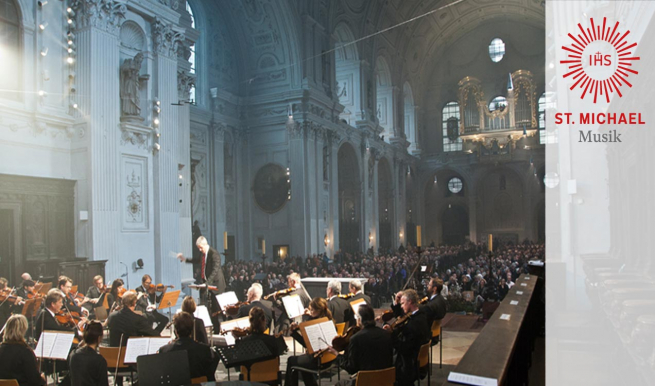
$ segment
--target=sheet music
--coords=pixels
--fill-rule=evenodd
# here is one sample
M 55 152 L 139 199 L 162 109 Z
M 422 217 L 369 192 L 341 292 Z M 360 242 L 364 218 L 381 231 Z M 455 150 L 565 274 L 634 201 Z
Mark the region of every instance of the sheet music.
M 51 333 L 43 331 L 38 341 L 37 346 L 35 350 L 35 356 L 40 357 L 49 358 L 53 347 L 55 342 L 56 337 L 57 333 Z
M 143 355 L 147 355 L 148 353 L 149 338 L 129 338 L 127 342 L 126 352 L 125 356 L 124 363 L 137 363 L 137 357 Z
M 527 286 L 527 283 L 520 283 L 521 286 Z
M 194 311 L 194 316 L 200 319 L 204 322 L 205 327 L 208 327 L 213 326 L 210 315 L 206 306 L 202 305 L 204 306 L 199 306 L 197 307 L 195 313 Z
M 218 303 L 222 311 L 225 311 L 226 306 L 232 305 L 238 303 L 238 299 L 234 291 L 230 291 L 215 296 Z
M 170 342 L 170 338 L 162 338 L 152 337 L 154 338 L 149 338 L 148 355 L 155 354 L 157 353 L 162 346 L 164 346 Z
M 281 298 L 284 306 L 289 318 L 292 319 L 299 316 L 303 315 L 304 311 L 304 307 L 300 298 L 298 294 L 287 296 Z
M 501 320 L 505 320 L 509 321 L 510 319 L 510 314 L 502 314 L 500 317 Z
M 325 342 L 331 343 L 333 338 L 337 335 L 336 329 L 332 321 L 329 321 L 305 327 L 305 331 L 311 347 L 314 352 L 315 352 L 328 347 L 328 346 Z
M 359 299 L 350 303 L 351 307 L 353 310 L 355 315 L 358 315 L 358 311 L 359 307 L 367 303 L 366 302 L 364 299 Z
M 226 331 L 232 331 L 235 327 L 241 328 L 245 328 L 250 327 L 249 317 L 245 317 L 241 318 L 225 321 L 221 323 L 221 330 Z
M 496 379 L 485 377 L 471 375 L 453 372 L 449 372 L 448 381 L 458 383 L 477 386 L 498 386 L 498 380 Z
M 510 300 L 510 305 L 518 305 L 519 302 L 516 300 L 512 300 L 511 302 Z
M 75 337 L 75 333 L 58 333 L 55 339 L 55 342 L 51 353 L 50 358 L 56 359 L 67 360 L 72 345 Z
M 42 339 L 39 339 L 35 353 L 35 355 L 40 357 L 42 353 L 44 358 L 67 360 L 75 335 L 74 333 L 43 332 L 41 336 Z
M 518 295 L 522 295 L 523 293 L 523 291 L 517 291 L 516 294 Z

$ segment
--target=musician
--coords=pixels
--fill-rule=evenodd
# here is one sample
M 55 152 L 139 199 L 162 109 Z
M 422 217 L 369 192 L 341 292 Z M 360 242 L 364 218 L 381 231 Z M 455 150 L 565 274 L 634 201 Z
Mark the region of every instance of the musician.
M 349 284 L 349 291 L 355 295 L 349 299 L 349 302 L 353 302 L 355 300 L 364 299 L 367 305 L 368 304 L 372 305 L 371 298 L 367 295 L 365 295 L 362 291 L 362 284 L 360 280 L 356 279 L 352 279 Z
M 39 373 L 35 355 L 31 348 L 27 345 L 24 336 L 28 328 L 28 322 L 24 315 L 18 314 L 10 317 L 6 324 L 2 343 L 0 346 L 0 379 L 17 379 L 19 386 L 27 386 L 46 385 L 45 375 Z
M 16 291 L 16 295 L 24 299 L 29 299 L 28 294 L 32 296 L 34 295 L 35 282 L 30 279 L 26 280 L 22 280 L 24 281 L 21 283 L 21 288 Z
M 194 329 L 194 316 L 186 312 L 180 312 L 173 317 L 174 328 L 177 338 L 174 342 L 161 347 L 159 352 L 164 353 L 183 350 L 187 352 L 190 369 L 190 377 L 194 378 L 206 376 L 210 382 L 215 380 L 215 373 L 217 362 L 215 366 L 210 348 L 207 345 L 194 341 L 191 336 Z
M 81 306 L 80 308 L 81 303 L 78 299 L 74 298 L 71 293 L 72 287 L 72 279 L 65 276 L 59 276 L 58 286 L 59 290 L 64 294 L 64 308 L 71 312 L 75 312 L 82 316 L 83 313 Z M 84 310 L 85 315 L 88 315 L 88 310 Z
M 267 316 L 264 310 L 258 306 L 253 306 L 249 312 L 250 332 L 252 333 L 240 339 L 243 341 L 256 340 L 261 340 L 270 350 L 274 357 L 282 355 L 286 351 L 287 347 L 283 337 L 277 338 L 272 335 L 268 335 L 264 333 L 268 327 L 267 322 Z
M 74 350 L 69 359 L 69 366 L 72 383 L 72 386 L 108 386 L 107 365 L 106 360 L 97 351 L 100 344 L 103 338 L 103 328 L 101 323 L 96 321 L 90 321 L 85 327 L 82 346 Z
M 151 325 L 157 324 L 155 330 L 159 336 L 169 321 L 165 315 L 160 314 L 157 310 L 157 305 L 161 300 L 166 290 L 166 286 L 162 293 L 158 295 L 151 287 L 152 283 L 152 279 L 150 275 L 146 274 L 142 277 L 142 285 L 136 288 L 137 293 L 142 294 L 137 301 L 136 310 L 141 311 Z
M 122 294 L 124 287 L 124 283 L 121 278 L 113 280 L 110 292 L 107 296 L 107 303 L 111 312 L 122 307 L 121 292 Z
M 330 347 L 329 351 L 334 355 L 338 355 L 344 369 L 350 374 L 354 374 L 360 371 L 377 370 L 385 369 L 393 366 L 393 341 L 391 333 L 376 326 L 374 308 L 370 305 L 366 304 L 359 307 L 357 313 L 357 325 L 362 328 L 361 330 L 351 337 L 348 346 L 343 355 L 340 355 L 334 348 Z M 355 385 L 356 379 L 341 381 L 340 385 Z
M 209 246 L 207 240 L 204 236 L 200 236 L 196 241 L 196 245 L 201 253 L 198 259 L 192 258 L 185 258 L 183 254 L 178 253 L 177 257 L 182 262 L 200 264 L 200 278 L 202 283 L 217 287 L 217 292 L 200 289 L 200 304 L 205 305 L 209 308 L 209 311 L 212 315 L 220 309 L 217 301 L 215 295 L 225 292 L 226 288 L 226 283 L 221 266 L 221 256 L 217 251 Z M 212 321 L 213 322 L 215 331 L 220 331 L 220 323 L 215 316 Z
M 54 289 L 49 290 L 46 296 L 44 307 L 37 316 L 35 327 L 36 334 L 35 338 L 39 338 L 42 331 L 46 330 L 65 331 L 77 331 L 77 329 L 82 327 L 85 322 L 84 318 L 77 323 L 77 326 L 63 325 L 57 320 L 55 316 L 62 308 L 64 304 L 64 295 L 60 290 L 52 288 Z
M 7 300 L 0 302 L 0 329 L 2 328 L 10 316 L 12 310 L 13 304 L 17 304 L 21 299 L 17 298 L 15 303 L 11 303 Z M 11 293 L 11 288 L 7 287 L 8 282 L 6 278 L 0 277 L 0 291 L 4 292 L 8 297 Z
M 300 298 L 304 308 L 308 309 L 311 299 L 304 288 L 301 283 L 301 278 L 299 274 L 294 272 L 288 275 L 287 280 L 288 288 L 294 288 L 288 295 L 292 295 L 297 294 Z M 274 296 L 277 305 L 282 311 L 278 320 L 278 326 L 281 332 L 282 331 L 288 328 L 290 324 L 290 320 L 282 302 L 278 296 Z
M 160 336 L 157 332 L 151 328 L 152 324 L 149 324 L 146 318 L 135 313 L 136 302 L 137 294 L 133 291 L 127 291 L 122 298 L 122 309 L 111 314 L 108 319 L 109 333 L 110 337 L 109 342 L 111 347 L 124 346 L 128 338 L 132 336 Z
M 21 275 L 21 278 L 23 281 L 28 280 L 33 281 L 33 280 L 30 274 L 26 272 Z
M 292 356 L 288 358 L 285 379 L 285 385 L 296 386 L 298 385 L 298 372 L 292 372 L 291 369 L 296 366 L 311 369 L 318 369 L 318 360 L 309 354 L 304 354 L 297 356 Z M 327 301 L 322 298 L 314 298 L 309 305 L 308 310 L 311 320 L 326 317 L 330 320 L 333 320 L 331 312 L 328 308 Z M 312 386 L 317 384 L 312 373 L 301 372 L 305 386 Z M 305 344 L 300 334 L 297 330 L 293 332 L 292 337 L 301 343 L 304 348 Z
M 101 297 L 104 293 L 105 287 L 103 278 L 100 274 L 93 277 L 93 281 L 94 285 L 88 288 L 86 293 L 86 297 L 90 299 L 88 303 L 96 304 L 101 301 Z M 88 308 L 91 308 L 90 304 Z
M 351 324 L 354 319 L 352 308 L 347 300 L 339 297 L 341 290 L 341 281 L 334 279 L 329 281 L 326 289 L 326 293 L 328 301 L 328 308 L 331 312 L 335 323 L 337 324 L 345 322 Z
M 194 316 L 194 328 L 193 339 L 197 342 L 205 344 L 209 344 L 208 341 L 207 334 L 203 320 Z M 193 297 L 187 295 L 182 302 L 181 310 L 190 314 L 194 315 L 197 307 Z
M 431 326 L 434 321 L 443 319 L 447 311 L 447 303 L 441 294 L 443 287 L 443 280 L 436 278 L 432 278 L 428 284 L 427 289 L 429 299 L 427 304 L 418 306 L 427 316 L 428 325 Z
M 400 304 L 405 314 L 410 316 L 404 325 L 398 326 L 394 329 L 389 325 L 384 326 L 385 330 L 392 331 L 396 358 L 395 364 L 396 368 L 396 381 L 399 386 L 412 385 L 419 378 L 418 369 L 418 355 L 421 346 L 429 341 L 431 337 L 431 333 L 426 314 L 419 309 L 418 304 L 419 300 L 418 295 L 415 290 L 410 289 L 402 292 Z
M 250 304 L 242 305 L 239 309 L 236 318 L 246 317 L 250 315 L 250 311 L 255 307 L 261 308 L 264 313 L 266 317 L 266 326 L 270 326 L 273 319 L 273 315 L 271 309 L 264 304 L 261 300 L 262 295 L 263 291 L 261 284 L 257 283 L 253 283 L 247 292 L 247 300 Z

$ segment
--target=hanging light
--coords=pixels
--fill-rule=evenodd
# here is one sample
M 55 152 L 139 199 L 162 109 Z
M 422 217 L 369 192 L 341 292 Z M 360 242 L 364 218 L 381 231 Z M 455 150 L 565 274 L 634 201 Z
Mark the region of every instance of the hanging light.
M 42 32 L 43 31 L 47 28 L 48 24 L 47 22 L 43 22 L 39 24 L 39 28 Z
M 78 109 L 78 105 L 75 101 L 71 100 L 71 107 L 74 109 Z
M 40 52 L 41 56 L 43 57 L 47 56 L 48 52 L 48 47 L 43 47 L 41 51 Z

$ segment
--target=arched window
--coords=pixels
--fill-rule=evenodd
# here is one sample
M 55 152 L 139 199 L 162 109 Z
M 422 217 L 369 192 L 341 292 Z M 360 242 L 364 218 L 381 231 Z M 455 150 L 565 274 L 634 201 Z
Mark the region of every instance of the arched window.
M 442 110 L 442 122 L 443 148 L 444 152 L 457 151 L 462 151 L 462 139 L 458 135 L 454 135 L 459 133 L 459 128 L 460 114 L 458 102 L 452 101 L 445 105 Z M 451 132 L 449 136 L 449 123 L 451 127 Z
M 410 144 L 409 151 L 413 151 L 417 149 L 417 141 L 418 139 L 416 127 L 416 122 L 415 109 L 412 89 L 409 83 L 405 82 L 403 86 L 404 108 L 404 126 L 406 138 Z
M 20 22 L 18 6 L 14 0 L 0 0 L 0 91 L 0 97 L 7 99 L 19 99 L 20 74 Z
M 195 44 L 190 46 L 190 54 L 189 61 L 191 65 L 190 70 L 191 75 L 196 73 L 196 61 Z M 191 27 L 196 29 L 194 14 L 190 5 L 188 1 L 186 4 L 186 9 L 190 16 L 191 22 Z M 196 88 L 194 84 L 190 90 L 190 95 L 189 99 L 195 102 L 195 96 Z

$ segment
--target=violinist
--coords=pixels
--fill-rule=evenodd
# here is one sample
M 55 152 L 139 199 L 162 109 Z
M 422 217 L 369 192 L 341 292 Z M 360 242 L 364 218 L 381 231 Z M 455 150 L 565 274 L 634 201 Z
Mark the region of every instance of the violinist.
M 258 306 L 253 306 L 249 312 L 250 334 L 242 338 L 241 341 L 255 340 L 259 340 L 263 341 L 273 355 L 278 356 L 282 355 L 287 348 L 282 337 L 278 338 L 272 335 L 268 335 L 264 333 L 267 328 L 267 317 L 263 309 Z
M 180 312 L 173 317 L 173 321 L 175 332 L 177 338 L 171 343 L 161 347 L 158 352 L 163 353 L 178 351 L 187 351 L 190 373 L 190 378 L 196 378 L 206 376 L 210 382 L 215 380 L 215 372 L 218 362 L 213 360 L 211 350 L 209 346 L 205 344 L 199 343 L 193 340 L 192 336 L 194 328 L 194 319 L 193 315 L 186 312 Z
M 208 344 L 207 334 L 203 320 L 194 316 L 194 326 L 193 339 L 197 342 L 205 344 Z M 190 315 L 194 315 L 197 307 L 193 297 L 187 296 L 183 299 L 181 310 L 190 314 Z
M 288 287 L 292 290 L 287 294 L 292 295 L 297 294 L 300 298 L 304 308 L 308 308 L 311 301 L 311 297 L 307 293 L 301 283 L 301 278 L 299 274 L 294 272 L 288 275 L 287 280 Z M 276 302 L 276 306 L 280 308 L 282 311 L 278 320 L 278 325 L 281 331 L 285 330 L 290 326 L 290 321 L 287 313 L 282 302 L 278 296 L 274 296 Z
M 388 368 L 393 366 L 393 341 L 391 333 L 376 326 L 374 309 L 368 303 L 359 307 L 356 316 L 358 331 L 351 338 L 343 355 L 341 355 L 331 346 L 329 350 L 333 355 L 338 355 L 344 369 L 350 374 L 354 374 L 360 371 L 377 370 Z M 349 379 L 341 382 L 342 385 L 355 385 L 356 379 Z
M 360 280 L 356 279 L 352 279 L 349 284 L 349 291 L 354 294 L 349 300 L 349 302 L 352 302 L 356 300 L 363 299 L 368 304 L 372 305 L 370 297 L 362 292 L 362 284 Z
M 35 338 L 39 338 L 43 330 L 70 331 L 77 331 L 78 328 L 81 328 L 85 321 L 81 320 L 74 325 L 61 323 L 57 320 L 56 315 L 62 312 L 66 313 L 64 307 L 64 295 L 57 289 L 52 288 L 48 293 L 46 297 L 44 307 L 37 316 L 35 327 L 36 333 Z
M 122 297 L 122 307 L 120 311 L 115 311 L 108 317 L 109 336 L 110 346 L 115 347 L 124 346 L 130 336 L 159 336 L 160 334 L 155 331 L 144 317 L 134 313 L 137 300 L 137 294 L 133 291 L 127 291 Z
M 77 313 L 77 315 L 88 315 L 88 310 L 80 308 L 83 302 L 73 296 L 71 292 L 72 288 L 72 279 L 65 276 L 59 276 L 58 286 L 59 290 L 64 294 L 64 306 L 69 312 L 73 313 Z
M 2 293 L 5 298 L 5 300 L 0 299 L 0 329 L 5 323 L 11 314 L 12 306 L 21 300 L 17 297 L 13 303 L 8 298 L 11 294 L 12 289 L 7 286 L 8 282 L 6 278 L 0 277 L 0 293 Z
M 143 312 L 149 323 L 152 325 L 156 324 L 158 326 L 155 329 L 159 336 L 169 321 L 165 315 L 160 314 L 157 310 L 157 304 L 160 302 L 167 287 L 163 286 L 163 291 L 157 295 L 156 286 L 152 284 L 152 279 L 150 275 L 146 274 L 142 278 L 142 285 L 136 288 L 137 293 L 144 294 L 137 300 L 136 310 Z
M 96 305 L 100 302 L 102 305 L 102 301 L 101 296 L 105 293 L 106 287 L 104 283 L 103 277 L 100 275 L 96 275 L 93 279 L 94 285 L 88 288 L 86 293 L 86 297 L 89 298 L 87 305 L 89 309 L 92 307 L 90 304 Z
M 270 308 L 265 305 L 261 300 L 262 295 L 263 291 L 261 284 L 257 283 L 253 283 L 247 292 L 247 298 L 248 304 L 242 305 L 237 313 L 236 318 L 246 317 L 250 315 L 250 311 L 255 307 L 261 308 L 264 313 L 266 317 L 266 326 L 270 326 L 273 318 L 273 314 Z
M 69 365 L 72 383 L 72 386 L 87 386 L 91 385 L 98 386 L 108 386 L 107 363 L 103 356 L 98 353 L 98 348 L 103 338 L 103 327 L 101 323 L 97 321 L 91 321 L 85 326 L 83 337 L 83 342 L 70 356 L 69 361 Z
M 291 371 L 292 367 L 301 367 L 316 370 L 318 367 L 318 363 L 314 356 L 309 354 L 304 354 L 297 356 L 292 356 L 288 358 L 285 380 L 285 385 L 296 386 L 298 385 L 298 371 Z M 311 320 L 326 317 L 330 320 L 333 320 L 331 312 L 328 308 L 327 301 L 322 298 L 314 298 L 310 303 L 307 312 L 308 310 Z M 312 386 L 317 384 L 312 373 L 301 372 L 305 386 Z M 299 332 L 295 330 L 292 336 L 304 346 L 306 345 Z M 294 323 L 291 328 L 295 327 Z
M 122 304 L 122 296 L 125 291 L 124 284 L 123 280 L 121 278 L 113 280 L 110 292 L 107 296 L 107 303 L 110 308 L 110 313 L 121 308 Z
M 388 331 L 392 331 L 393 337 L 394 347 L 396 355 L 396 381 L 399 386 L 412 385 L 419 377 L 417 360 L 421 345 L 427 343 L 431 338 L 431 331 L 428 323 L 426 314 L 420 310 L 418 305 L 419 299 L 418 295 L 415 290 L 410 289 L 403 292 L 400 298 L 400 306 L 405 314 L 402 322 L 397 321 L 394 325 L 384 325 L 384 329 Z
M 427 288 L 429 299 L 425 305 L 420 305 L 419 307 L 424 313 L 425 311 L 428 321 L 428 325 L 431 326 L 434 321 L 443 319 L 445 317 L 447 310 L 447 303 L 441 294 L 443 287 L 443 282 L 440 278 L 433 277 L 429 282 Z
M 336 324 L 346 322 L 350 324 L 354 321 L 354 318 L 352 308 L 347 300 L 339 296 L 341 291 L 341 282 L 335 279 L 329 281 L 326 289 L 326 293 L 328 301 L 328 307 L 331 312 Z
M 24 299 L 29 299 L 33 298 L 35 294 L 34 295 L 35 282 L 30 279 L 28 280 L 24 280 L 21 284 L 21 288 L 16 291 L 16 295 Z
M 25 341 L 24 336 L 28 328 L 28 322 L 24 315 L 18 314 L 10 317 L 6 324 L 2 343 L 0 346 L 0 379 L 17 379 L 19 386 L 34 386 L 46 384 L 45 376 L 39 373 L 35 354 Z

